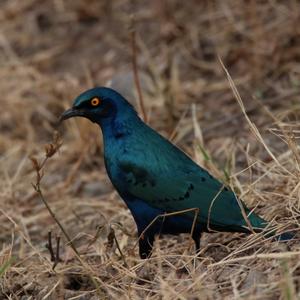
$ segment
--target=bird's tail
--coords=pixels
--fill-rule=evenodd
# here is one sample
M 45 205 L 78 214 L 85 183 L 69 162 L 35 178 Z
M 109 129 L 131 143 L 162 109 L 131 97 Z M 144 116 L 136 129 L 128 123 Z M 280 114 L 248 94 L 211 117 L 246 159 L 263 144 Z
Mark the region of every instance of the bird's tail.
M 274 236 L 274 237 L 277 241 L 284 242 L 292 240 L 295 236 L 295 233 L 291 232 L 286 232 L 279 234 L 277 234 L 275 229 L 270 227 L 268 222 L 257 215 L 253 213 L 248 216 L 248 219 L 254 231 L 258 233 L 260 232 L 264 232 L 263 235 L 267 238 Z
M 296 234 L 293 232 L 286 232 L 284 233 L 283 233 L 276 237 L 276 241 L 277 240 L 281 242 L 286 242 L 291 240 L 294 239 Z

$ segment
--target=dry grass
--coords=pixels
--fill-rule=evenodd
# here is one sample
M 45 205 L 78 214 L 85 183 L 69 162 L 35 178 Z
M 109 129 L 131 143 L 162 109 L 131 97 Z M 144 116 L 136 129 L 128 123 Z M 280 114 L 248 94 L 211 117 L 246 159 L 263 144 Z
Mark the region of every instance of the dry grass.
M 44 145 L 51 141 L 58 117 L 78 93 L 94 85 L 104 85 L 108 80 L 131 100 L 135 99 L 134 79 L 132 75 L 131 14 L 135 19 L 136 45 L 139 51 L 137 56 L 145 105 L 150 124 L 172 140 L 218 177 L 231 185 L 250 207 L 277 226 L 297 229 L 300 211 L 300 162 L 298 141 L 300 136 L 299 116 L 300 54 L 300 5 L 298 1 L 187 1 L 113 1 L 54 0 L 42 2 L 35 0 L 2 0 L 0 4 L 0 76 L 1 106 L 0 131 L 0 299 L 19 299 L 295 299 L 300 297 L 300 248 L 297 240 L 286 245 L 262 239 L 260 235 L 246 235 L 220 233 L 204 234 L 201 256 L 196 259 L 188 236 L 158 238 L 152 259 L 143 261 L 138 258 L 135 227 L 132 217 L 112 187 L 106 175 L 102 158 L 102 144 L 98 128 L 84 120 L 70 120 L 62 129 L 64 142 L 58 153 L 47 161 L 41 185 L 43 194 L 80 254 L 80 259 L 61 235 L 60 261 L 53 272 L 49 252 L 45 246 L 49 230 L 54 238 L 62 233 L 32 187 L 36 174 L 28 157 L 34 156 L 41 162 L 44 156 Z M 114 232 L 124 258 L 120 255 L 114 237 Z M 218 56 L 233 79 L 224 72 Z

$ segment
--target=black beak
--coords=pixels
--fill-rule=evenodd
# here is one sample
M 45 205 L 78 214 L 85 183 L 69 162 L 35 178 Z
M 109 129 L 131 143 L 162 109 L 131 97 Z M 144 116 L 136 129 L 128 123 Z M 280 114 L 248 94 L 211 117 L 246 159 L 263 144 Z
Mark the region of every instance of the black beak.
M 82 110 L 74 108 L 71 108 L 67 110 L 60 116 L 59 121 L 60 124 L 63 121 L 73 117 L 80 116 L 84 116 L 84 112 Z

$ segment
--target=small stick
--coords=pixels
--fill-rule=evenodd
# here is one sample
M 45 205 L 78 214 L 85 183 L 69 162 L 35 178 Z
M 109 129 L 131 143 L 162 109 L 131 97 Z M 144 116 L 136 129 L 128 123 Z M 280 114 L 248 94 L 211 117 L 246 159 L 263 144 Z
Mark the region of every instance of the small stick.
M 62 144 L 58 133 L 56 132 L 55 131 L 53 139 L 53 143 L 46 145 L 45 150 L 45 157 L 42 162 L 43 163 L 39 163 L 36 158 L 32 157 L 30 158 L 32 162 L 34 168 L 36 172 L 36 183 L 32 185 L 34 189 L 38 194 L 41 200 L 44 204 L 49 212 L 51 216 L 60 228 L 66 238 L 67 239 L 70 246 L 79 258 L 79 253 L 72 242 L 71 238 L 70 237 L 58 219 L 53 211 L 50 207 L 46 199 L 45 199 L 40 186 L 42 178 L 43 178 L 43 169 L 47 162 L 49 158 L 50 158 L 58 151 Z M 51 233 L 50 235 L 50 240 L 51 238 Z M 48 237 L 49 239 L 49 235 L 48 233 Z M 49 246 L 50 248 L 50 243 Z
M 117 239 L 113 228 L 111 228 L 111 233 L 112 231 L 113 238 L 116 244 L 118 250 L 121 256 L 124 263 L 125 267 L 128 267 L 128 265 L 125 259 L 125 256 L 124 256 L 119 244 L 118 240 Z
M 51 231 L 49 231 L 48 234 L 48 243 L 46 244 L 46 248 L 49 250 L 50 254 L 50 259 L 52 262 L 55 261 L 55 256 L 53 251 Z
M 60 236 L 57 236 L 56 239 L 56 244 L 57 242 L 56 247 L 56 253 L 55 262 L 53 266 L 53 271 L 55 267 L 61 260 L 59 255 L 60 243 Z
M 46 248 L 49 250 L 50 254 L 50 260 L 54 263 L 52 267 L 53 272 L 55 268 L 60 261 L 61 263 L 60 255 L 59 257 L 60 241 L 60 236 L 56 236 L 56 253 L 54 253 L 52 241 L 52 234 L 50 230 L 48 233 L 48 243 L 46 244 Z
M 50 207 L 48 203 L 44 197 L 42 191 L 41 191 L 39 183 L 35 184 L 32 184 L 32 185 L 38 194 L 39 194 L 40 198 L 46 207 L 52 217 L 57 224 L 58 225 L 68 241 L 68 243 L 73 250 L 77 255 L 78 256 L 80 256 L 70 237 L 60 222 L 57 218 L 55 214 Z
M 43 176 L 43 172 L 42 168 L 45 166 L 48 159 L 52 157 L 59 149 L 62 144 L 59 136 L 57 132 L 54 133 L 54 139 L 53 143 L 46 145 L 45 150 L 45 158 L 40 165 L 35 157 L 30 157 L 34 168 L 36 172 L 36 183 L 32 185 L 34 189 L 38 194 L 41 200 L 44 204 L 48 210 L 51 216 L 60 228 L 67 240 L 70 246 L 74 252 L 77 258 L 85 269 L 89 271 L 88 275 L 95 286 L 98 293 L 102 296 L 102 291 L 101 291 L 98 283 L 92 274 L 94 273 L 93 269 L 84 261 L 82 259 L 80 255 L 67 232 L 59 221 L 47 202 L 43 195 L 40 185 Z M 54 268 L 57 264 L 59 260 L 59 251 L 60 237 L 57 237 L 56 262 L 53 267 Z M 104 284 L 100 278 L 98 279 L 104 287 Z M 49 234 L 48 237 L 49 239 Z M 53 248 L 52 251 L 53 253 Z

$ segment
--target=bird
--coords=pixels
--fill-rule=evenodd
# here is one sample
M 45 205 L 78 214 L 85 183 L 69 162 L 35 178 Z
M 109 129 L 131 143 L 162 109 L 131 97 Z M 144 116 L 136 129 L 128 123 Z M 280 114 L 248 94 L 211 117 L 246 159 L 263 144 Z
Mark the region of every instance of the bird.
M 247 233 L 264 232 L 268 231 L 270 235 L 275 235 L 274 231 L 267 230 L 269 226 L 268 222 L 249 209 L 235 194 L 231 189 L 215 178 L 206 170 L 193 161 L 190 157 L 176 146 L 145 123 L 134 108 L 123 96 L 113 89 L 105 87 L 95 87 L 84 92 L 75 98 L 72 107 L 63 112 L 60 118 L 60 122 L 75 117 L 84 117 L 100 126 L 102 132 L 104 149 L 103 153 L 106 170 L 114 188 L 125 202 L 135 221 L 139 238 L 139 254 L 142 260 L 151 256 L 156 235 L 166 234 L 177 235 L 183 233 L 190 233 L 195 245 L 196 252 L 199 253 L 200 247 L 200 240 L 202 233 L 214 231 Z M 287 232 L 281 234 L 278 239 L 283 241 L 292 239 L 293 235 Z

